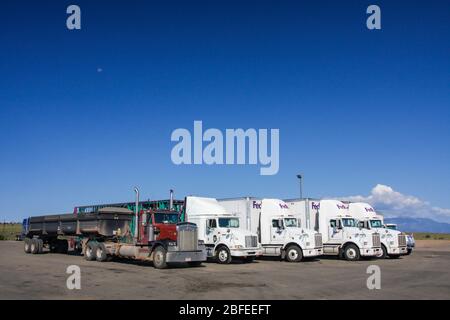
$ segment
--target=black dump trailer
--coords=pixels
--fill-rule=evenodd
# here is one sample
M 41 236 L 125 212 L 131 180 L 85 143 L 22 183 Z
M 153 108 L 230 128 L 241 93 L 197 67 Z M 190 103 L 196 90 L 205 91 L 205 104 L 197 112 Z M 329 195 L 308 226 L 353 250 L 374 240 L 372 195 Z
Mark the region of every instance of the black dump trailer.
M 134 215 L 132 211 L 124 208 L 117 208 L 107 207 L 99 209 L 98 212 L 82 214 L 71 214 L 50 215 L 30 217 L 28 228 L 26 235 L 24 248 L 26 253 L 38 254 L 43 252 L 44 246 L 48 246 L 51 252 L 67 253 L 69 251 L 77 251 L 81 253 L 82 249 L 82 242 L 91 239 L 106 241 L 110 239 L 115 239 L 118 241 L 126 241 L 132 238 L 131 232 Z
M 24 249 L 26 253 L 38 254 L 43 253 L 45 248 L 57 253 L 67 253 L 72 252 L 83 254 L 86 260 L 103 262 L 115 257 L 152 261 L 155 268 L 165 268 L 173 263 L 186 263 L 196 267 L 206 260 L 206 250 L 202 241 L 197 240 L 197 225 L 189 223 L 178 223 L 171 225 L 164 224 L 157 226 L 151 218 L 155 214 L 151 211 L 142 211 L 137 215 L 127 208 L 113 207 L 97 208 L 96 212 L 40 216 L 28 218 L 28 226 L 24 241 Z M 172 238 L 160 238 L 162 233 L 170 234 Z

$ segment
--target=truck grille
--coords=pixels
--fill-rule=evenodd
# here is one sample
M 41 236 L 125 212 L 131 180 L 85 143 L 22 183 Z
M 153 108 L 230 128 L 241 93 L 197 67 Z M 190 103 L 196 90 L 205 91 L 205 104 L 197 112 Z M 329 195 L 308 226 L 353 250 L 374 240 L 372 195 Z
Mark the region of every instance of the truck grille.
M 257 236 L 246 236 L 245 238 L 245 242 L 246 248 L 254 248 L 258 246 Z
M 399 246 L 401 247 L 405 247 L 407 245 L 406 236 L 407 235 L 400 234 L 399 236 L 398 234 L 398 238 Z
M 321 247 L 323 246 L 322 239 L 322 234 L 320 233 L 316 233 L 315 236 L 315 247 L 318 248 L 316 247 Z
M 375 233 L 372 235 L 373 247 L 381 247 L 380 235 L 379 233 Z
M 177 226 L 177 244 L 179 251 L 194 251 L 198 250 L 198 238 L 197 225 L 189 223 L 184 223 Z

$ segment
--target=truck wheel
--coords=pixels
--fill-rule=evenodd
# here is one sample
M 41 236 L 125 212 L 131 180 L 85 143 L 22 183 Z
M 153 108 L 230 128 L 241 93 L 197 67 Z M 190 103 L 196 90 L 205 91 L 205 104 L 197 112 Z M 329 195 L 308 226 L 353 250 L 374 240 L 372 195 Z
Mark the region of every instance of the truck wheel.
M 359 250 L 357 246 L 353 244 L 348 244 L 344 249 L 343 255 L 346 260 L 351 261 L 356 261 L 360 259 L 360 254 Z
M 154 267 L 158 269 L 162 269 L 167 268 L 166 257 L 166 253 L 167 253 L 165 248 L 161 246 L 158 246 L 155 250 L 153 254 L 153 263 Z
M 229 249 L 225 246 L 220 246 L 216 251 L 216 261 L 220 264 L 228 264 L 230 263 L 232 259 Z
M 412 249 L 407 249 L 407 255 L 410 255 L 412 253 Z
M 302 259 L 303 258 L 302 251 L 299 247 L 294 245 L 290 245 L 286 250 L 286 261 L 291 262 L 300 262 Z
M 108 257 L 106 248 L 104 244 L 102 243 L 98 243 L 96 250 L 96 260 L 100 262 L 102 262 L 106 261 Z
M 387 256 L 387 250 L 386 248 L 382 243 L 381 248 L 381 252 L 375 256 L 379 259 L 385 259 Z
M 36 254 L 39 253 L 39 244 L 38 239 L 35 238 L 31 239 L 31 241 L 30 250 L 32 254 Z
M 86 247 L 85 254 L 85 259 L 88 261 L 92 261 L 96 259 L 96 254 L 95 256 L 97 245 L 95 242 L 88 242 Z
M 32 239 L 28 238 L 25 238 L 24 241 L 24 249 L 25 253 L 29 254 L 30 252 L 31 254 L 31 243 Z

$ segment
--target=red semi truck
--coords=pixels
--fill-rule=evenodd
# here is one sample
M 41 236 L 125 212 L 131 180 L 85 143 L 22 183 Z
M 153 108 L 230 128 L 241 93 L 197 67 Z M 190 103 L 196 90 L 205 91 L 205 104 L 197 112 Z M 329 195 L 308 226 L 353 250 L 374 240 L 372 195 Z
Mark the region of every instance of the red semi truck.
M 24 241 L 24 248 L 26 253 L 38 254 L 43 252 L 44 248 L 48 248 L 52 252 L 66 253 L 70 251 L 78 251 L 83 254 L 86 260 L 108 261 L 111 257 L 119 257 L 150 261 L 152 261 L 155 268 L 164 268 L 174 263 L 187 263 L 193 266 L 199 265 L 206 260 L 206 252 L 204 244 L 197 237 L 197 225 L 180 221 L 178 211 L 168 210 L 139 210 L 137 205 L 135 213 L 127 208 L 108 207 L 100 208 L 94 212 L 42 216 L 29 218 L 27 231 Z

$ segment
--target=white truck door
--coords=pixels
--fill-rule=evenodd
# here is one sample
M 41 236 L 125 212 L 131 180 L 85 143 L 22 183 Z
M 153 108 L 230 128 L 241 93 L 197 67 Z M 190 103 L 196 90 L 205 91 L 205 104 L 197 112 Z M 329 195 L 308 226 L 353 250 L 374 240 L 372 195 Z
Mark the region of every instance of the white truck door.
M 341 221 L 338 219 L 331 219 L 329 223 L 328 232 L 329 238 L 331 242 L 335 241 L 339 241 L 343 240 L 343 229 L 341 225 Z
M 206 222 L 206 242 L 211 244 L 216 242 L 217 238 L 216 229 L 217 231 L 217 224 L 216 219 L 207 219 Z
M 284 244 L 284 240 L 286 231 L 283 225 L 282 219 L 273 219 L 271 225 L 271 244 Z

